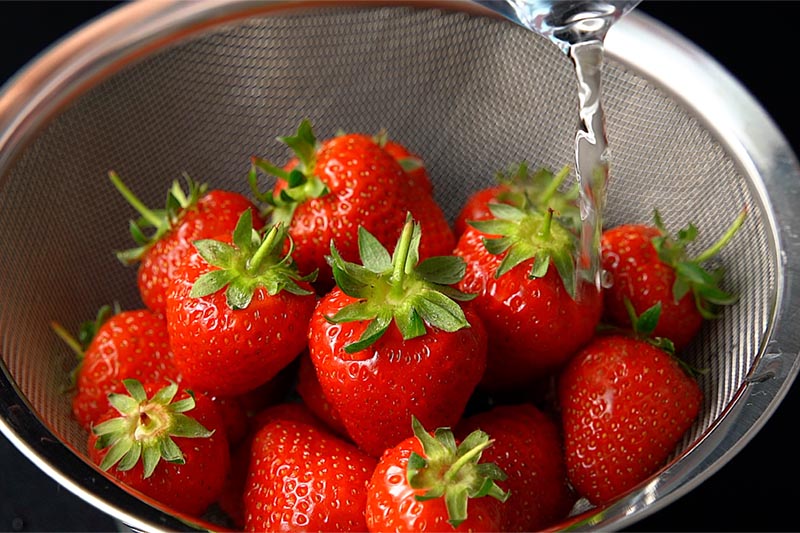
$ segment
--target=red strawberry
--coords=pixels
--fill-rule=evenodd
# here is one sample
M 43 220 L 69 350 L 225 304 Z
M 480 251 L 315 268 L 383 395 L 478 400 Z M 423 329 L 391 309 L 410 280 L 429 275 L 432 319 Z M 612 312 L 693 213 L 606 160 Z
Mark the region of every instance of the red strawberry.
M 394 140 L 389 139 L 387 132 L 383 131 L 374 138 L 377 143 L 398 162 L 407 174 L 410 181 L 409 187 L 427 192 L 427 194 L 433 194 L 433 186 L 423 160 L 417 155 L 413 153 L 404 145 Z
M 729 241 L 744 222 L 746 211 L 742 211 L 731 226 L 717 242 L 693 259 L 688 257 L 686 248 L 697 237 L 697 228 L 691 224 L 679 231 L 676 239 L 669 235 L 656 210 L 653 225 L 628 224 L 606 230 L 601 237 L 602 267 L 611 277 L 611 286 L 604 291 L 605 318 L 611 323 L 622 326 L 631 326 L 627 300 L 632 306 L 635 314 L 640 314 L 657 304 L 661 304 L 661 314 L 654 335 L 671 339 L 677 351 L 683 350 L 696 335 L 705 319 L 713 319 L 717 314 L 718 307 L 735 303 L 736 297 L 718 288 L 723 273 L 720 269 L 709 272 L 700 266 L 717 254 Z
M 575 248 L 575 236 L 553 219 L 553 211 L 543 214 L 536 210 L 522 210 L 505 204 L 491 204 L 494 219 L 476 222 L 461 237 L 454 253 L 466 261 L 466 274 L 458 286 L 461 291 L 478 294 L 471 303 L 489 332 L 489 349 L 486 372 L 481 387 L 491 390 L 519 389 L 559 369 L 575 351 L 591 339 L 599 322 L 602 310 L 602 298 L 592 284 L 575 280 L 573 255 Z
M 450 253 L 455 242 L 451 229 L 441 209 L 425 188 L 409 178 L 398 161 L 370 136 L 359 134 L 342 134 L 319 144 L 308 121 L 303 121 L 295 136 L 280 138 L 295 151 L 297 158 L 286 167 L 281 169 L 260 158 L 254 158 L 250 178 L 256 197 L 271 205 L 272 222 L 285 222 L 296 247 L 294 257 L 300 272 L 306 274 L 318 269 L 318 284 L 326 290 L 332 285 L 331 270 L 325 259 L 333 243 L 347 261 L 352 261 L 358 258 L 356 230 L 363 226 L 387 246 L 395 243 L 407 211 L 411 211 L 427 233 L 420 249 L 422 257 Z M 279 177 L 273 190 L 260 194 L 257 184 L 257 168 Z
M 178 385 L 173 383 L 161 388 L 161 384 L 151 383 L 143 385 L 135 380 L 124 380 L 129 395 L 115 393 L 108 396 L 112 407 L 93 428 L 88 440 L 89 458 L 118 480 L 174 510 L 196 516 L 202 514 L 217 498 L 224 484 L 229 464 L 229 450 L 221 418 L 215 405 L 203 394 L 182 392 L 176 399 Z
M 489 204 L 498 203 L 506 203 L 511 204 L 511 201 L 507 199 L 507 193 L 511 192 L 507 185 L 501 184 L 476 191 L 469 197 L 456 218 L 454 224 L 454 233 L 458 239 L 468 228 L 468 222 L 473 221 L 487 220 L 493 218 L 489 208 Z
M 578 493 L 597 505 L 609 502 L 645 480 L 663 465 L 698 415 L 702 400 L 702 393 L 696 380 L 688 374 L 675 357 L 644 338 L 615 334 L 597 337 L 571 360 L 560 377 L 559 395 L 565 439 L 566 461 L 569 479 Z
M 341 436 L 346 436 L 347 432 L 338 413 L 328 400 L 324 393 L 318 379 L 315 368 L 308 354 L 301 355 L 300 360 L 296 390 L 305 404 L 312 413 L 326 424 L 327 427 L 335 433 Z
M 237 396 L 266 383 L 296 358 L 306 347 L 305 333 L 316 299 L 307 278 L 298 275 L 289 255 L 283 255 L 286 233 L 282 226 L 271 226 L 264 236 L 253 230 L 250 210 L 244 212 L 232 236 L 194 242 L 197 250 L 188 256 L 174 274 L 167 302 L 167 326 L 176 364 L 188 382 L 202 390 L 221 396 Z
M 508 475 L 503 485 L 510 494 L 504 508 L 506 519 L 500 531 L 537 531 L 550 526 L 567 517 L 577 498 L 568 484 L 559 424 L 531 404 L 501 405 L 465 419 L 459 424 L 458 434 L 464 436 L 473 431 L 479 429 L 490 435 L 495 443 L 483 452 L 483 460 L 496 464 Z
M 275 421 L 296 421 L 315 426 L 322 430 L 326 429 L 324 425 L 303 403 L 285 402 L 267 407 L 255 415 L 251 423 L 247 437 L 238 445 L 234 447 L 231 456 L 231 466 L 223 489 L 217 503 L 233 522 L 237 528 L 243 528 L 245 522 L 244 499 L 244 492 L 250 460 L 252 444 L 255 435 L 265 426 Z
M 245 531 L 365 531 L 366 486 L 377 462 L 353 446 L 311 425 L 289 420 L 278 420 L 264 426 L 255 436 L 251 451 L 251 459 L 244 493 Z
M 192 241 L 199 239 L 211 238 L 232 232 L 242 212 L 249 209 L 254 213 L 254 227 L 258 229 L 264 226 L 253 203 L 241 194 L 222 190 L 208 190 L 207 185 L 199 185 L 187 177 L 188 195 L 182 189 L 176 180 L 169 191 L 166 208 L 158 211 L 147 208 L 124 184 L 116 173 L 111 172 L 110 177 L 113 184 L 142 217 L 138 220 L 130 222 L 131 234 L 139 247 L 116 254 L 126 264 L 139 263 L 137 279 L 140 294 L 145 306 L 155 312 L 164 313 L 166 305 L 166 293 L 174 270 L 186 254 L 192 250 Z M 153 231 L 149 236 L 145 234 L 145 230 Z
M 478 430 L 465 437 L 458 445 L 452 432 L 446 428 L 437 429 L 433 435 L 429 434 L 414 417 L 412 421 L 413 434 L 383 454 L 368 485 L 366 514 L 367 526 L 371 532 L 402 531 L 417 532 L 483 531 L 492 532 L 501 531 L 505 515 L 504 502 L 509 496 L 494 481 L 504 481 L 506 475 L 496 464 L 479 462 L 483 452 L 493 443 L 485 432 Z
M 338 287 L 320 300 L 309 325 L 309 352 L 324 394 L 339 415 L 350 437 L 363 449 L 376 457 L 405 437 L 404 422 L 414 415 L 430 426 L 448 426 L 457 423 L 485 368 L 486 332 L 474 313 L 455 302 L 471 298 L 451 287 L 463 275 L 463 261 L 450 255 L 431 258 L 417 264 L 420 228 L 408 219 L 393 256 L 367 231 L 360 227 L 359 238 L 363 266 L 346 262 L 333 247 L 331 262 Z
M 80 360 L 74 375 L 75 394 L 72 401 L 72 414 L 86 429 L 108 410 L 107 394 L 125 391 L 121 380 L 129 378 L 145 381 L 178 380 L 178 372 L 174 364 L 165 321 L 162 317 L 147 310 L 115 311 L 109 306 L 104 306 L 98 313 L 96 321 L 83 324 L 78 339 L 74 338 L 58 324 L 52 324 L 54 330 L 73 350 Z
M 570 167 L 565 167 L 557 174 L 553 174 L 549 169 L 542 167 L 531 173 L 527 164 L 523 162 L 507 172 L 498 172 L 496 179 L 499 184 L 478 190 L 469 197 L 456 218 L 454 225 L 454 233 L 458 239 L 466 230 L 470 221 L 478 221 L 494 218 L 488 205 L 495 203 L 503 203 L 520 208 L 530 204 L 542 210 L 552 208 L 562 223 L 570 227 L 576 227 L 579 222 L 579 211 L 576 204 L 578 189 L 573 187 L 568 193 L 560 193 L 558 189 L 569 174 Z

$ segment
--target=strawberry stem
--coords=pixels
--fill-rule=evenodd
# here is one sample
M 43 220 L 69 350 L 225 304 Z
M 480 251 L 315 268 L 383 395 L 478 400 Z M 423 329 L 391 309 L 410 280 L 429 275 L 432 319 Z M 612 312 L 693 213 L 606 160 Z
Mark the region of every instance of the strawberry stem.
M 540 225 L 537 234 L 540 238 L 545 239 L 550 239 L 552 221 L 553 221 L 553 208 L 548 208 L 545 214 L 545 216 Z
M 85 354 L 83 348 L 76 338 L 69 333 L 62 325 L 56 322 L 51 322 L 51 328 L 58 336 L 75 354 L 79 360 L 83 359 Z
M 720 252 L 723 247 L 725 247 L 739 229 L 742 226 L 747 214 L 747 209 L 745 208 L 740 213 L 731 225 L 717 242 L 704 251 L 695 258 L 695 263 L 701 263 L 710 259 Z
M 548 184 L 540 196 L 540 204 L 547 205 L 553 196 L 569 174 L 571 168 L 567 165 L 562 168 Z
M 447 472 L 444 475 L 444 479 L 445 483 L 452 482 L 456 477 L 463 466 L 477 461 L 484 450 L 492 445 L 494 441 L 492 440 L 487 440 L 481 444 L 470 449 L 448 468 Z
M 159 227 L 163 222 L 162 218 L 160 217 L 137 198 L 133 192 L 124 184 L 116 172 L 110 170 L 109 177 L 115 187 L 131 206 L 149 223 L 155 227 Z
M 391 278 L 392 284 L 390 291 L 392 296 L 398 298 L 402 297 L 404 293 L 404 285 L 403 283 L 407 269 L 410 256 L 409 252 L 410 248 L 413 226 L 413 222 L 409 216 L 407 219 L 396 247 Z
M 269 232 L 268 232 L 252 257 L 248 262 L 247 270 L 249 274 L 257 272 L 263 260 L 271 254 L 276 237 L 280 230 L 280 223 L 272 226 Z

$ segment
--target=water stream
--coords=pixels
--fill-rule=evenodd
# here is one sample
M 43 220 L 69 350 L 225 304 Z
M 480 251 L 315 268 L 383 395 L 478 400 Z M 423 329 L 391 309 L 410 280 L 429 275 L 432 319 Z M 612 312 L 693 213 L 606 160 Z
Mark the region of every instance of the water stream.
M 577 78 L 579 106 L 577 131 L 575 138 L 575 169 L 581 192 L 580 205 L 582 224 L 580 246 L 576 267 L 577 279 L 593 282 L 599 289 L 605 283 L 600 266 L 600 239 L 602 232 L 602 215 L 604 210 L 609 169 L 609 153 L 602 102 L 602 71 L 605 35 L 612 25 L 640 2 L 640 0 L 509 0 L 502 2 L 487 0 L 480 3 L 528 29 L 548 38 L 562 50 L 572 62 Z

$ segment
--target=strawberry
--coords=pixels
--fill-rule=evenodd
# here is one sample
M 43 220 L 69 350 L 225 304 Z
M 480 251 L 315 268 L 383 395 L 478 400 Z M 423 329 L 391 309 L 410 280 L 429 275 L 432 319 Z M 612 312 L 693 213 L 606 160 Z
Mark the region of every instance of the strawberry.
M 404 145 L 394 140 L 388 138 L 388 133 L 383 131 L 374 137 L 376 143 L 377 143 L 399 163 L 406 173 L 410 181 L 409 187 L 421 190 L 429 194 L 433 194 L 433 185 L 429 176 L 423 160 L 417 155 L 413 153 Z
M 522 162 L 506 172 L 498 172 L 496 176 L 497 184 L 474 192 L 462 207 L 454 223 L 454 232 L 457 238 L 465 232 L 470 221 L 479 221 L 493 218 L 489 205 L 495 203 L 503 203 L 521 208 L 528 204 L 532 204 L 543 210 L 551 207 L 562 222 L 571 227 L 577 227 L 580 215 L 576 205 L 578 189 L 574 187 L 564 194 L 557 191 L 568 175 L 570 167 L 566 166 L 556 174 L 544 167 L 531 172 L 526 162 Z
M 305 332 L 316 301 L 309 279 L 298 274 L 289 254 L 283 254 L 287 231 L 280 225 L 270 226 L 263 236 L 253 229 L 251 210 L 246 210 L 242 214 L 233 234 L 194 242 L 196 248 L 175 271 L 167 300 L 167 327 L 176 364 L 187 381 L 200 389 L 219 396 L 240 395 L 267 382 L 296 358 L 306 348 Z
M 488 205 L 495 203 L 506 203 L 512 206 L 512 202 L 509 197 L 510 190 L 507 185 L 502 184 L 481 189 L 473 193 L 469 197 L 454 221 L 454 233 L 458 239 L 467 230 L 469 221 L 479 221 L 493 218 Z
M 107 394 L 114 392 L 123 392 L 122 380 L 129 378 L 145 381 L 157 381 L 165 379 L 178 379 L 178 372 L 174 364 L 165 319 L 146 309 L 123 311 L 105 305 L 99 311 L 95 321 L 83 324 L 77 339 L 73 337 L 58 323 L 51 324 L 54 330 L 73 350 L 80 359 L 73 376 L 75 393 L 72 400 L 72 413 L 76 420 L 86 429 L 108 410 Z
M 507 475 L 504 484 L 510 495 L 504 507 L 505 521 L 499 530 L 508 532 L 519 531 L 537 531 L 550 526 L 567 517 L 577 498 L 568 483 L 563 453 L 560 424 L 530 403 L 497 406 L 462 420 L 457 428 L 457 434 L 464 436 L 479 429 L 490 435 L 495 443 L 484 451 L 483 459 L 500 467 Z
M 277 420 L 262 427 L 254 437 L 244 495 L 245 531 L 365 531 L 366 486 L 377 462 L 353 446 L 312 425 L 292 420 Z
M 296 386 L 296 390 L 309 410 L 318 418 L 323 421 L 330 430 L 341 436 L 347 436 L 347 431 L 338 413 L 328 400 L 324 393 L 318 379 L 315 368 L 309 355 L 306 353 L 300 357 L 300 361 Z
M 490 204 L 494 219 L 474 222 L 460 238 L 454 253 L 466 261 L 466 272 L 458 287 L 461 291 L 478 294 L 471 304 L 483 321 L 489 333 L 489 349 L 486 373 L 480 386 L 487 390 L 520 389 L 558 370 L 574 352 L 592 338 L 602 313 L 602 297 L 592 284 L 576 279 L 574 268 L 575 235 L 556 221 L 552 209 L 543 213 L 535 209 L 522 209 L 504 204 Z
M 462 277 L 464 265 L 459 258 L 448 256 L 430 258 L 418 264 L 421 229 L 409 218 L 404 226 L 393 256 L 364 228 L 359 229 L 359 247 L 364 266 L 344 261 L 334 246 L 331 251 L 331 263 L 338 286 L 320 300 L 309 325 L 309 352 L 324 394 L 339 416 L 349 435 L 358 446 L 376 457 L 405 437 L 404 423 L 413 415 L 430 426 L 451 426 L 458 421 L 485 368 L 486 332 L 476 315 L 455 301 L 471 297 L 451 287 Z
M 112 407 L 93 427 L 88 439 L 89 458 L 96 464 L 123 483 L 145 495 L 179 512 L 196 516 L 201 514 L 215 501 L 222 489 L 229 465 L 229 451 L 221 417 L 215 405 L 203 394 L 183 392 L 178 397 L 178 386 L 174 382 L 164 386 L 157 382 L 143 384 L 136 380 L 123 380 L 128 394 L 113 393 L 108 396 Z
M 257 413 L 252 419 L 247 437 L 232 450 L 231 457 L 231 466 L 223 489 L 217 502 L 219 506 L 233 522 L 237 528 L 242 529 L 245 522 L 244 499 L 244 492 L 250 460 L 253 439 L 260 429 L 277 420 L 302 422 L 325 430 L 324 424 L 302 403 L 288 402 L 282 402 L 265 408 Z
M 652 334 L 660 309 L 658 304 L 635 319 L 635 335 L 616 333 L 598 336 L 574 356 L 561 374 L 558 385 L 568 476 L 577 493 L 597 505 L 609 502 L 644 481 L 663 465 L 698 416 L 702 401 L 702 392 L 696 380 L 670 352 L 673 344 L 667 339 L 647 339 L 644 334 Z
M 606 230 L 601 237 L 601 255 L 602 267 L 611 279 L 611 284 L 604 292 L 604 312 L 606 321 L 621 326 L 631 326 L 627 306 L 629 301 L 637 315 L 659 303 L 662 310 L 654 335 L 671 339 L 677 351 L 683 350 L 697 334 L 705 320 L 716 318 L 720 306 L 729 305 L 737 301 L 735 296 L 719 288 L 723 270 L 706 271 L 701 265 L 712 258 L 724 247 L 743 224 L 747 212 L 743 210 L 720 239 L 710 247 L 692 259 L 688 257 L 687 246 L 696 239 L 698 232 L 694 224 L 689 224 L 674 237 L 667 232 L 658 211 L 654 212 L 654 224 L 627 224 Z
M 505 473 L 494 463 L 480 462 L 482 453 L 493 443 L 485 432 L 477 430 L 467 436 L 457 445 L 455 435 L 447 428 L 439 428 L 431 436 L 417 419 L 412 418 L 413 434 L 385 452 L 381 457 L 368 485 L 366 515 L 367 526 L 371 532 L 400 531 L 432 532 L 471 531 L 500 531 L 504 521 L 504 502 L 509 496 L 495 482 L 505 480 Z
M 212 238 L 232 231 L 242 212 L 249 209 L 254 213 L 254 226 L 258 229 L 264 226 L 256 207 L 249 199 L 239 193 L 215 189 L 209 190 L 207 185 L 197 183 L 187 176 L 188 195 L 176 180 L 168 191 L 166 208 L 162 210 L 152 210 L 145 206 L 123 182 L 115 172 L 110 172 L 110 179 L 119 192 L 141 214 L 140 219 L 130 223 L 131 233 L 138 247 L 117 253 L 117 257 L 125 264 L 139 263 L 137 274 L 138 288 L 145 306 L 155 312 L 164 313 L 166 305 L 166 293 L 173 272 L 184 256 L 192 250 L 192 241 L 199 239 Z M 146 235 L 146 230 L 151 230 L 151 235 Z
M 363 226 L 386 247 L 396 242 L 407 211 L 412 212 L 427 234 L 419 249 L 423 258 L 450 253 L 456 241 L 441 209 L 424 186 L 408 176 L 399 162 L 370 136 L 356 133 L 338 135 L 323 142 L 318 142 L 308 121 L 302 121 L 295 136 L 279 138 L 294 150 L 296 157 L 284 168 L 278 168 L 262 158 L 254 158 L 249 177 L 255 196 L 268 204 L 272 223 L 282 222 L 288 225 L 290 235 L 296 246 L 294 257 L 301 273 L 319 272 L 317 283 L 323 293 L 333 285 L 331 270 L 326 260 L 332 242 L 347 261 L 358 259 L 356 229 Z M 259 169 L 278 178 L 274 188 L 266 193 L 259 191 L 257 182 Z

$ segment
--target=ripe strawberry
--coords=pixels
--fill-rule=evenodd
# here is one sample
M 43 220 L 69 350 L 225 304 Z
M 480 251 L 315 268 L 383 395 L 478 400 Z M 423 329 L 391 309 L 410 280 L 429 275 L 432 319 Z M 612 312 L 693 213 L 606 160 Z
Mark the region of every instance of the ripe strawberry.
M 175 272 L 167 300 L 167 327 L 176 365 L 188 382 L 202 390 L 221 396 L 240 395 L 267 382 L 291 362 L 306 346 L 305 334 L 316 300 L 308 279 L 297 274 L 289 254 L 283 255 L 286 237 L 286 229 L 279 225 L 269 227 L 264 237 L 253 229 L 250 210 L 245 210 L 232 235 L 215 240 L 195 241 L 196 251 L 188 256 Z
M 130 231 L 138 247 L 116 254 L 124 264 L 139 263 L 137 274 L 138 288 L 145 306 L 155 312 L 164 313 L 166 305 L 166 294 L 169 282 L 175 269 L 185 255 L 192 250 L 192 241 L 211 237 L 232 232 L 242 212 L 249 209 L 254 213 L 254 226 L 259 230 L 263 223 L 254 204 L 241 194 L 217 189 L 211 190 L 204 184 L 200 185 L 187 177 L 188 195 L 182 189 L 176 180 L 168 192 L 166 209 L 160 210 L 151 210 L 144 205 L 122 181 L 115 172 L 111 172 L 110 177 L 113 184 L 123 196 L 141 215 L 139 220 L 130 222 Z M 153 231 L 147 236 L 145 230 Z
M 579 211 L 576 204 L 578 189 L 573 187 L 568 193 L 560 193 L 558 189 L 569 174 L 570 167 L 563 167 L 557 175 L 543 166 L 532 173 L 524 161 L 507 172 L 499 172 L 496 176 L 497 184 L 474 192 L 468 199 L 457 216 L 454 225 L 454 233 L 458 239 L 466 230 L 470 221 L 479 221 L 493 218 L 489 205 L 495 203 L 503 203 L 520 208 L 530 204 L 542 210 L 552 208 L 561 222 L 570 227 L 576 227 L 579 222 Z
M 342 436 L 347 436 L 347 431 L 338 413 L 328 400 L 324 393 L 318 379 L 315 368 L 311 359 L 307 353 L 301 356 L 298 372 L 296 390 L 309 410 L 318 418 L 323 421 L 330 430 L 336 434 Z
M 453 300 L 467 300 L 471 297 L 451 287 L 463 275 L 463 261 L 450 255 L 430 258 L 418 264 L 420 229 L 410 218 L 404 227 L 393 256 L 365 229 L 359 228 L 359 247 L 364 266 L 344 261 L 334 246 L 331 251 L 333 271 L 338 286 L 320 300 L 309 325 L 309 352 L 324 394 L 338 414 L 349 435 L 358 446 L 376 457 L 405 437 L 404 423 L 413 415 L 430 426 L 451 426 L 458 421 L 485 368 L 486 333 L 477 316 Z
M 702 393 L 697 382 L 674 356 L 660 347 L 671 348 L 669 340 L 653 341 L 643 338 L 641 332 L 636 336 L 615 333 L 597 337 L 572 358 L 560 377 L 559 392 L 568 476 L 576 491 L 591 502 L 598 505 L 609 502 L 645 480 L 663 465 L 698 415 L 702 400 Z M 639 317 L 638 322 L 651 321 L 645 332 L 650 333 L 658 318 L 658 305 Z
M 178 380 L 178 372 L 174 364 L 165 321 L 162 317 L 144 309 L 127 311 L 112 310 L 111 306 L 104 306 L 99 311 L 95 321 L 82 324 L 77 340 L 58 324 L 52 323 L 53 330 L 75 351 L 79 361 L 73 376 L 75 393 L 72 400 L 72 412 L 77 421 L 86 429 L 108 410 L 108 393 L 124 391 L 122 380 L 129 378 L 143 381 Z
M 689 258 L 686 248 L 698 236 L 697 228 L 691 224 L 679 231 L 676 238 L 670 235 L 665 228 L 660 216 L 656 210 L 653 225 L 639 224 L 628 224 L 605 230 L 601 240 L 602 267 L 609 275 L 613 284 L 604 291 L 605 320 L 620 326 L 631 326 L 626 300 L 631 303 L 636 314 L 640 314 L 660 302 L 662 311 L 654 335 L 671 339 L 677 351 L 683 350 L 696 335 L 705 319 L 714 319 L 717 315 L 719 306 L 733 304 L 737 298 L 719 288 L 723 270 L 705 271 L 701 265 L 716 255 L 730 240 L 744 222 L 746 211 L 742 211 L 731 226 L 717 242 L 694 258 Z
M 466 274 L 457 287 L 466 293 L 478 293 L 471 305 L 483 321 L 489 334 L 489 349 L 486 372 L 480 387 L 490 390 L 519 389 L 558 370 L 575 351 L 591 339 L 599 322 L 602 310 L 602 298 L 592 284 L 575 280 L 574 267 L 575 235 L 553 219 L 552 209 L 544 213 L 534 209 L 520 209 L 506 204 L 490 204 L 494 219 L 474 222 L 461 237 L 454 253 L 466 261 Z
M 358 256 L 356 229 L 362 226 L 373 234 L 385 247 L 395 243 L 407 211 L 411 211 L 422 226 L 426 236 L 420 247 L 421 257 L 427 257 L 450 253 L 455 242 L 451 229 L 440 207 L 425 188 L 407 175 L 398 161 L 370 136 L 359 134 L 343 134 L 319 143 L 315 137 L 308 121 L 302 121 L 295 136 L 280 138 L 294 150 L 296 157 L 283 170 L 260 158 L 254 158 L 249 178 L 256 197 L 270 205 L 271 221 L 285 223 L 296 246 L 294 258 L 301 273 L 319 272 L 318 283 L 324 293 L 333 283 L 330 267 L 325 259 L 333 243 L 347 261 L 355 261 Z M 278 177 L 275 188 L 265 193 L 258 192 L 257 169 Z
M 383 131 L 374 138 L 376 143 L 380 146 L 387 152 L 394 157 L 406 173 L 410 181 L 409 187 L 427 192 L 427 194 L 433 194 L 433 185 L 429 176 L 423 160 L 417 155 L 411 152 L 406 146 L 388 138 L 387 132 Z
M 276 421 L 296 421 L 315 426 L 322 430 L 326 430 L 324 425 L 303 403 L 283 402 L 265 408 L 257 413 L 252 419 L 247 437 L 232 450 L 231 457 L 231 466 L 223 489 L 217 502 L 219 506 L 233 522 L 236 527 L 240 529 L 244 528 L 245 519 L 244 502 L 244 493 L 251 453 L 252 443 L 255 436 L 264 426 Z
M 499 530 L 508 532 L 519 531 L 538 531 L 550 526 L 567 517 L 577 498 L 568 483 L 559 424 L 531 404 L 500 405 L 462 420 L 459 424 L 457 434 L 462 436 L 479 429 L 490 435 L 495 443 L 483 452 L 484 460 L 495 464 L 507 474 L 504 485 L 510 495 L 504 507 L 505 522 Z
M 311 425 L 289 420 L 278 420 L 264 426 L 255 436 L 251 451 L 251 459 L 244 493 L 245 531 L 365 531 L 366 486 L 377 462 L 353 446 Z
M 413 434 L 383 454 L 370 480 L 367 493 L 366 521 L 370 532 L 401 531 L 429 532 L 472 531 L 501 532 L 505 514 L 504 503 L 509 496 L 495 483 L 506 479 L 503 471 L 493 463 L 479 463 L 482 453 L 493 443 L 485 432 L 478 430 L 468 435 L 458 445 L 452 432 L 446 428 L 438 428 L 432 436 L 427 432 L 417 419 L 412 418 Z
M 229 465 L 229 450 L 221 418 L 215 405 L 203 394 L 182 392 L 177 398 L 178 386 L 174 382 L 160 389 L 162 384 L 150 383 L 144 385 L 136 380 L 124 380 L 124 385 L 130 395 L 114 393 L 108 396 L 112 407 L 94 426 L 88 440 L 89 457 L 93 462 L 123 483 L 176 511 L 196 516 L 202 514 L 210 504 L 214 502 L 222 489 Z

